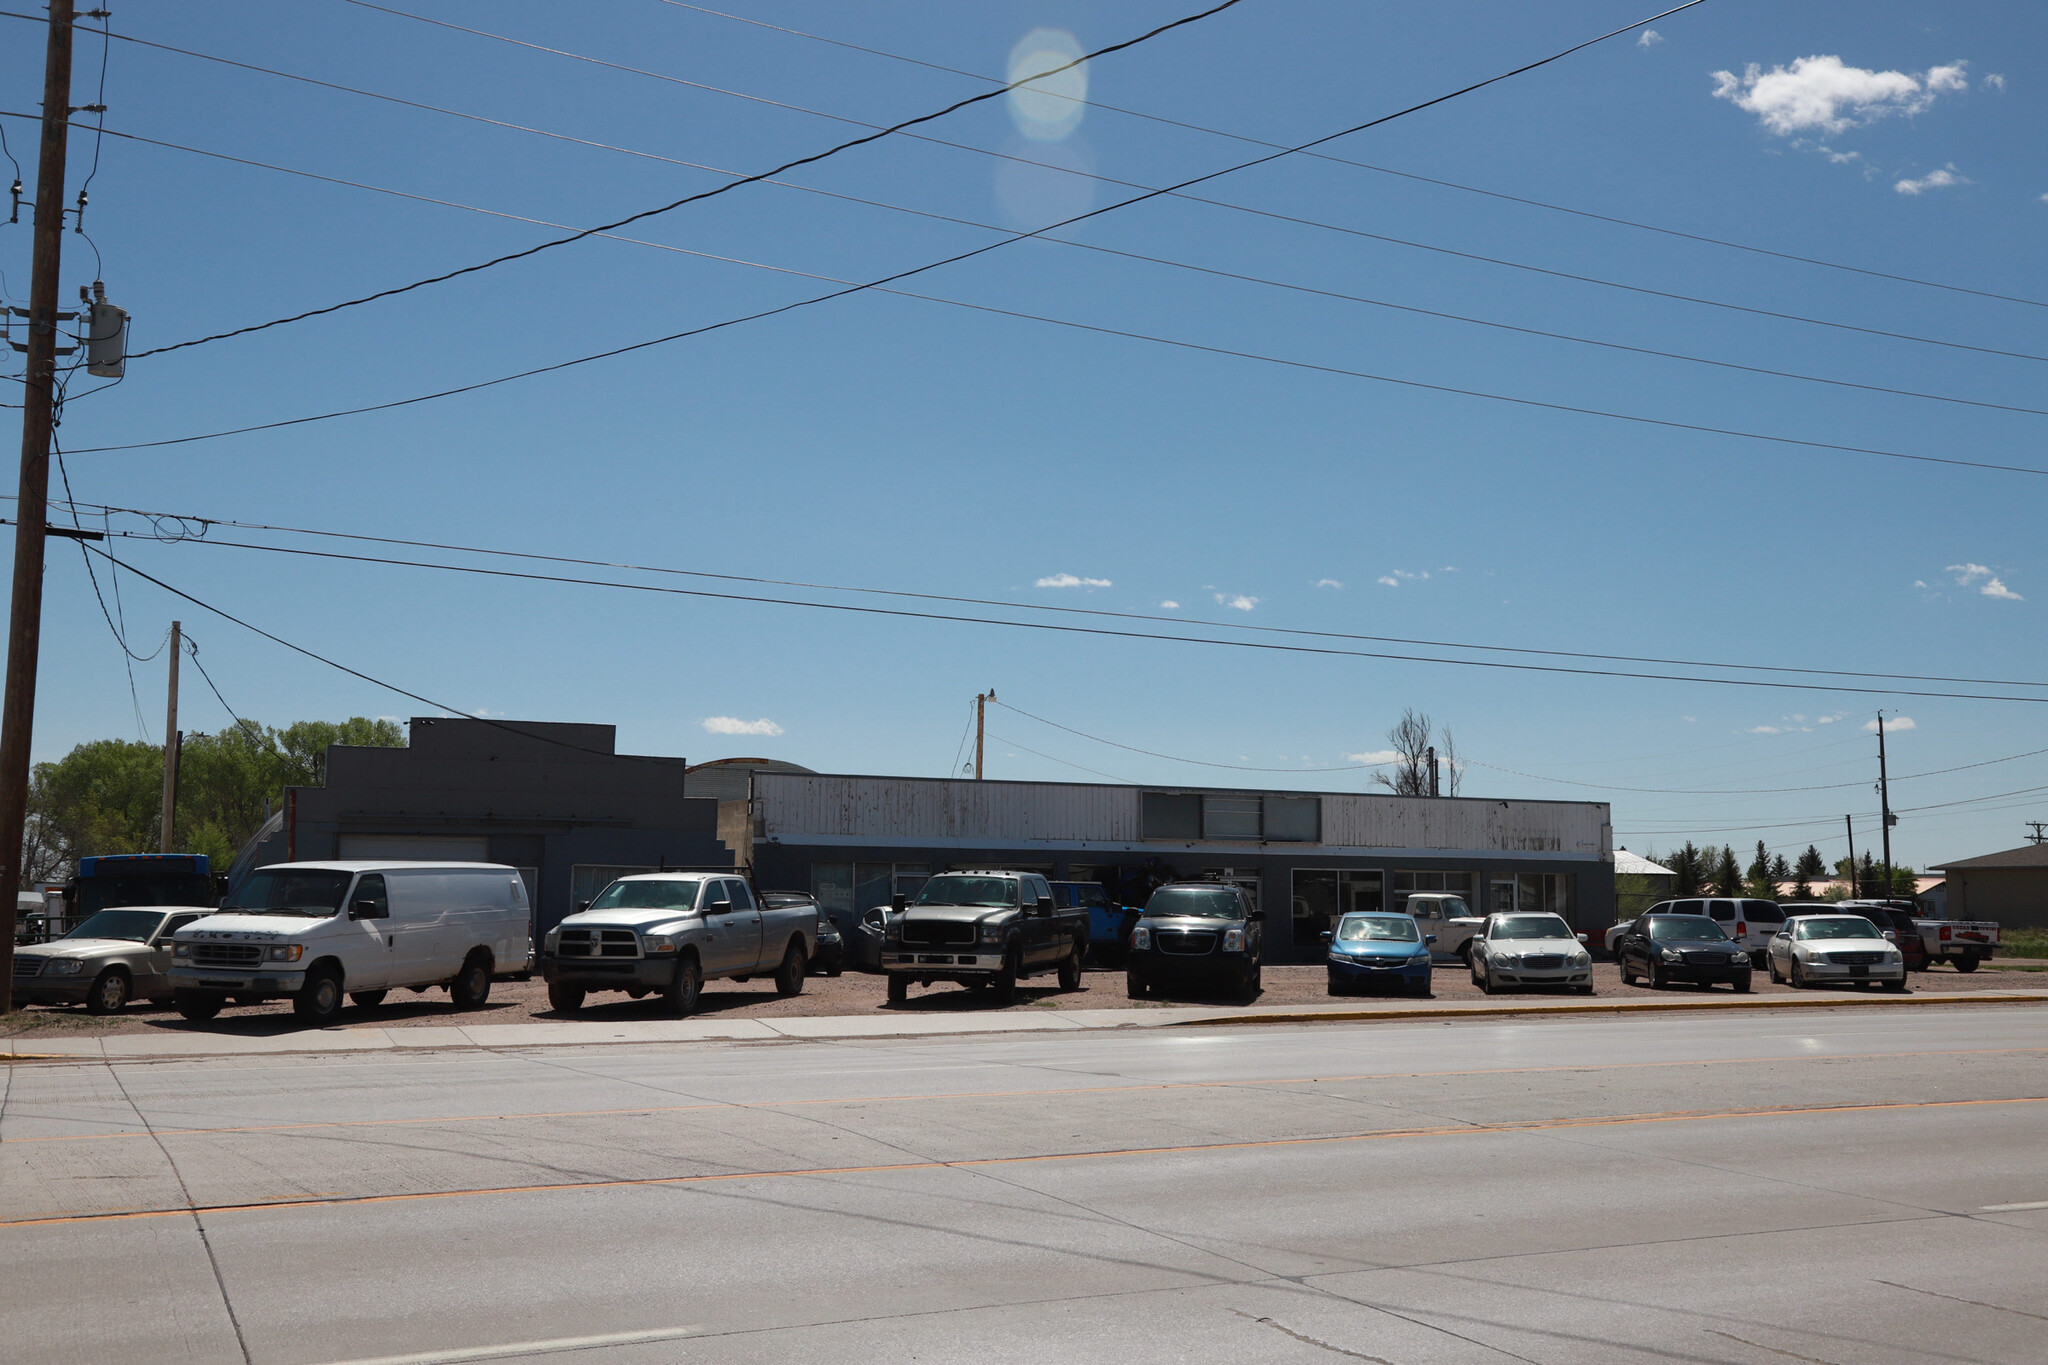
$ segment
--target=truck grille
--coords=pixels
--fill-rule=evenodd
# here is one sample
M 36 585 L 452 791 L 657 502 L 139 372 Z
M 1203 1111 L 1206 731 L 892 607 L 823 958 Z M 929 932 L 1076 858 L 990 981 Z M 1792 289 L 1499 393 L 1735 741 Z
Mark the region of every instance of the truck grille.
M 14 960 L 13 973 L 14 977 L 34 977 L 40 973 L 45 959 L 40 956 L 24 956 L 17 954 Z
M 254 945 L 208 942 L 194 943 L 192 959 L 196 965 L 211 966 L 250 966 L 260 962 L 263 954 L 262 947 Z
M 906 920 L 902 927 L 902 938 L 905 943 L 928 944 L 965 944 L 974 942 L 976 929 L 974 924 L 951 921 L 926 921 Z
M 1828 954 L 1829 962 L 1839 965 L 1873 965 L 1884 961 L 1884 954 L 1873 951 L 1869 952 L 1836 952 Z
M 636 958 L 640 956 L 638 937 L 633 931 L 622 929 L 600 929 L 566 928 L 560 931 L 557 950 L 560 957 L 598 958 Z
M 1211 931 L 1159 930 L 1154 934 L 1159 950 L 1163 953 L 1182 955 L 1202 955 L 1213 951 L 1217 938 L 1216 932 Z
M 1522 958 L 1521 966 L 1528 969 L 1551 969 L 1560 968 L 1565 964 L 1562 954 L 1544 954 L 1542 955 L 1529 955 Z

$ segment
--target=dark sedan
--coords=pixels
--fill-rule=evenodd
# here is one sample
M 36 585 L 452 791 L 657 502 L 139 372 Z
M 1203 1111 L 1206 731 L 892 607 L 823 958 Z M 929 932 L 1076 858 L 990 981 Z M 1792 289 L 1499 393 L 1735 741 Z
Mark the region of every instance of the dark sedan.
M 1622 985 L 1634 985 L 1641 976 L 1653 990 L 1677 982 L 1709 986 L 1724 982 L 1740 994 L 1751 990 L 1752 964 L 1744 946 L 1732 940 L 1719 923 L 1705 916 L 1652 914 L 1641 917 L 1615 943 Z

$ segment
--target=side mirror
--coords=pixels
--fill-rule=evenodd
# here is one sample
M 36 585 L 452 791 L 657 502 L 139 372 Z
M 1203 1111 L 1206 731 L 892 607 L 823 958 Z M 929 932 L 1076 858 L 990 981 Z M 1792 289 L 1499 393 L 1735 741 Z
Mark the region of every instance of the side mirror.
M 1424 937 L 1425 944 L 1434 944 L 1437 940 L 1437 936 L 1433 934 L 1426 934 Z
M 907 908 L 909 900 L 907 893 L 898 892 L 893 895 L 890 902 L 891 909 L 900 913 Z
M 359 899 L 352 903 L 349 915 L 350 920 L 379 919 L 388 917 L 388 912 L 380 908 L 373 899 Z
M 1882 932 L 1882 937 L 1887 940 L 1896 943 L 1897 939 L 1896 931 L 1886 930 Z
M 1583 932 L 1576 935 L 1576 940 L 1583 945 L 1589 943 L 1589 936 Z
M 1040 916 L 1051 916 L 1054 911 L 1054 902 L 1050 896 L 1042 896 L 1037 898 L 1035 905 L 1036 913 Z
M 1262 909 L 1252 909 L 1247 916 L 1249 922 L 1263 922 L 1267 916 Z
M 580 913 L 586 911 L 590 908 L 591 902 L 587 900 L 575 901 L 575 912 Z
M 710 902 L 705 908 L 705 914 L 727 914 L 733 910 L 733 903 L 728 899 Z
M 1326 943 L 1333 941 L 1333 933 L 1330 931 L 1324 931 L 1319 936 L 1321 940 Z

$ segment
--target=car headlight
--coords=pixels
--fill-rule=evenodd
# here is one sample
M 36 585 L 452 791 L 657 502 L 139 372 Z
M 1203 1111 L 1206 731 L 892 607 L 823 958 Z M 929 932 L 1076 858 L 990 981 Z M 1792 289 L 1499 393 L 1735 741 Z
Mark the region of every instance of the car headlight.
M 1683 961 L 1683 953 L 1681 949 L 1665 948 L 1660 950 L 1661 959 L 1668 963 L 1678 963 Z
M 171 949 L 173 959 L 189 959 L 191 955 L 191 944 L 182 942 L 173 942 Z
M 304 951 L 303 945 L 298 944 L 272 945 L 268 951 L 268 958 L 273 961 L 290 962 L 296 962 L 302 958 Z
M 1245 931 L 1241 929 L 1226 929 L 1223 936 L 1222 950 L 1226 952 L 1243 952 L 1245 948 Z
M 49 961 L 43 970 L 47 975 L 76 975 L 82 972 L 86 964 L 82 959 L 71 959 L 57 958 Z
M 1591 957 L 1590 953 L 1584 950 L 1580 950 L 1572 957 L 1572 965 L 1582 967 L 1590 965 Z
M 1410 960 L 1411 965 L 1423 965 L 1431 962 L 1431 953 L 1425 948 L 1416 953 Z
M 1151 932 L 1149 928 L 1140 925 L 1133 932 L 1131 946 L 1135 949 L 1143 950 L 1151 948 Z
M 676 952 L 677 946 L 675 935 L 667 933 L 653 933 L 642 935 L 642 953 L 652 956 Z

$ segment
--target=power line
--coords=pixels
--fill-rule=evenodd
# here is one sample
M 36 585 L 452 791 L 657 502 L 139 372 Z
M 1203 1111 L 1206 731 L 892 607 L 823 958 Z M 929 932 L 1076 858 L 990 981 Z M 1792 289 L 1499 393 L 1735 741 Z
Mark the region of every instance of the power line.
M 1111 774 L 1047 754 L 1011 740 L 990 733 L 988 737 L 998 743 L 1010 746 L 1032 755 L 1063 766 L 1072 768 L 1125 785 L 1136 785 L 1126 778 Z
M 895 123 L 878 131 L 853 138 L 825 150 L 797 158 L 765 171 L 594 227 L 458 269 L 327 306 L 201 338 L 135 353 L 130 359 L 137 359 L 271 328 L 387 298 L 519 260 L 694 203 L 818 162 L 915 126 L 941 119 L 959 110 L 1006 94 L 1006 90 L 993 90 L 953 102 L 939 110 Z M 1239 4 L 1242 0 L 1221 0 L 1212 6 L 1018 81 L 1019 86 L 1050 77 L 1093 59 L 1122 51 L 1184 26 L 1198 22 Z M 1702 1 L 1689 0 L 1681 9 Z
M 2048 302 L 1842 263 L 1647 223 L 1364 162 L 1326 152 L 1303 152 L 1308 158 L 1615 225 L 1787 261 L 1935 289 L 2035 307 L 2048 307 Z M 659 0 L 674 7 L 985 83 L 1002 84 L 999 78 L 906 55 L 677 0 Z M 1035 93 L 1138 119 L 1254 145 L 1277 148 L 1281 144 L 1188 121 L 1163 116 L 1053 90 Z
M 1463 659 L 1257 640 L 1230 639 L 1040 621 L 1023 621 L 919 610 L 816 601 L 549 574 L 203 538 L 181 542 L 347 562 L 388 565 L 515 580 L 592 587 L 720 601 L 744 602 L 906 619 L 984 625 L 1049 632 L 1191 644 L 1316 656 L 1374 659 L 1580 676 L 1627 678 L 1770 689 L 2048 704 L 2048 696 L 1971 693 L 1794 682 L 1773 679 L 1719 678 L 1480 659 Z
M 1285 767 L 1268 767 L 1221 763 L 1175 756 L 1132 746 L 1087 733 L 1037 715 L 997 700 L 995 704 L 1039 723 L 1094 742 L 1138 754 L 1184 764 L 1236 771 L 1267 773 L 1311 773 L 1351 772 L 1389 766 L 1395 761 L 1317 768 Z
M 1755 375 L 1990 410 L 2048 417 L 2045 409 L 1828 377 L 1610 341 L 1413 305 L 1206 266 L 1155 255 L 1056 237 L 1041 237 L 1048 243 L 1238 282 L 1540 338 Z M 90 125 L 73 124 L 104 135 L 321 182 L 501 219 L 564 230 L 568 225 L 537 217 L 512 213 Z M 601 238 L 697 258 L 838 284 L 857 283 L 838 277 L 601 231 Z M 1034 235 L 973 220 L 775 180 L 777 185 L 872 207 L 1018 237 Z M 980 307 L 943 296 L 878 287 L 877 292 L 970 309 Z M 33 118 L 25 113 L 0 110 L 0 117 Z
M 1871 784 L 1865 779 L 1830 784 L 1756 789 L 1665 789 L 1590 782 L 1525 772 L 1478 760 L 1467 758 L 1473 764 L 1524 778 L 1598 790 L 1648 794 L 1707 796 L 1784 794 L 1867 787 Z M 2048 747 L 2020 753 L 1936 770 L 1893 777 L 1890 781 L 1899 782 L 1960 772 L 2048 754 Z
M 1188 617 L 980 598 L 961 595 L 787 579 L 597 559 L 351 532 L 261 523 L 99 504 L 76 504 L 99 512 L 139 516 L 160 527 L 156 534 L 112 532 L 119 537 L 175 543 L 193 540 L 232 547 L 235 543 L 207 539 L 207 530 L 213 526 L 539 562 L 797 589 L 867 595 L 1107 619 L 1183 624 Z M 2048 681 L 1889 673 L 1613 654 L 1259 625 L 1223 621 L 1201 623 L 1205 629 L 1260 635 L 1276 635 L 1613 662 L 1873 680 L 2048 688 Z M 168 535 L 160 529 L 167 522 L 178 528 Z M 283 549 L 270 546 L 247 546 L 259 549 Z M 199 526 L 197 535 L 184 529 Z

